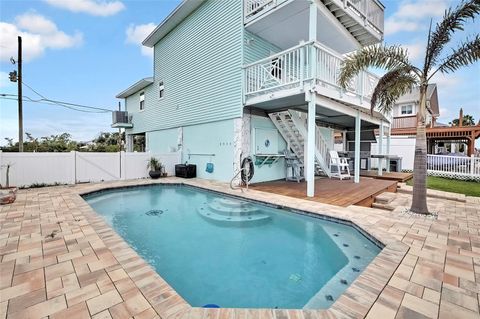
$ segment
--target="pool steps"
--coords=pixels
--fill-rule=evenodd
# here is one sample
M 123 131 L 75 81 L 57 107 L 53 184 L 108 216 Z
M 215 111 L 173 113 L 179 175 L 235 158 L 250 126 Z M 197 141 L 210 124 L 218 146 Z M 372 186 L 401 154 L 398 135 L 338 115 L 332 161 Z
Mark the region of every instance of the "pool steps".
M 215 198 L 214 200 L 208 203 L 204 203 L 197 209 L 199 214 L 206 218 L 223 222 L 249 222 L 263 220 L 270 218 L 268 215 L 264 214 L 256 207 L 250 203 L 226 198 Z

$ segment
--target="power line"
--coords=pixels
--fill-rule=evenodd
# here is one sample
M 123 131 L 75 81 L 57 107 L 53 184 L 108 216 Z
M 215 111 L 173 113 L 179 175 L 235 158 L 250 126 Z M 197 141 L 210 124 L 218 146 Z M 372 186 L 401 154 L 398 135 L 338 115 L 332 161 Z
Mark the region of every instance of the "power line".
M 29 85 L 22 80 L 22 84 L 23 84 L 26 86 L 36 94 L 45 100 L 51 102 L 55 104 L 59 104 L 59 105 L 63 106 L 67 105 L 80 107 L 92 109 L 99 110 L 107 112 L 112 112 L 112 110 L 108 109 L 101 108 L 89 106 L 78 104 L 71 103 L 54 100 L 48 98 L 40 93 L 34 89 Z
M 28 102 L 43 104 L 60 106 L 71 110 L 87 113 L 105 113 L 112 112 L 111 110 L 91 107 L 77 104 L 58 101 L 50 100 L 42 98 L 42 99 L 35 100 L 27 96 L 21 96 Z M 0 99 L 11 100 L 18 101 L 18 97 L 17 95 L 9 94 L 0 94 Z M 92 108 L 100 110 L 98 111 L 93 111 L 78 109 L 79 108 Z
M 70 109 L 78 111 L 93 113 L 103 113 L 112 112 L 112 110 L 108 109 L 90 106 L 85 105 L 54 100 L 49 99 L 38 93 L 36 94 L 40 96 L 43 98 L 36 100 L 35 100 L 27 96 L 21 96 L 31 102 L 41 103 L 51 105 L 56 105 L 64 107 Z M 0 97 L 7 97 L 5 96 L 15 97 L 14 101 L 15 100 L 18 100 L 18 95 L 10 94 L 0 94 Z M 80 110 L 76 108 L 84 108 L 94 110 L 96 111 L 92 111 Z

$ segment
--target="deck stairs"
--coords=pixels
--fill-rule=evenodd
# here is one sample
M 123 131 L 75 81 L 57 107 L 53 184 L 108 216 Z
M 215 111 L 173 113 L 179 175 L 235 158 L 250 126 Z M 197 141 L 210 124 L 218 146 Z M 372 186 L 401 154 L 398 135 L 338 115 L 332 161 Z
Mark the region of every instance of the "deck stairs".
M 346 8 L 338 3 L 338 1 L 328 0 L 320 0 L 325 6 L 332 14 L 352 35 L 362 46 L 366 46 L 372 44 L 372 39 L 367 29 L 346 12 Z
M 304 165 L 304 155 L 305 143 L 307 136 L 307 117 L 306 113 L 293 110 L 285 110 L 287 111 L 274 112 L 269 114 L 270 118 L 295 155 L 297 156 L 299 161 Z M 315 170 L 318 175 L 323 174 L 331 178 L 331 172 L 329 166 L 328 154 L 329 150 L 326 142 L 319 128 L 316 126 L 315 138 L 316 142 L 315 153 Z

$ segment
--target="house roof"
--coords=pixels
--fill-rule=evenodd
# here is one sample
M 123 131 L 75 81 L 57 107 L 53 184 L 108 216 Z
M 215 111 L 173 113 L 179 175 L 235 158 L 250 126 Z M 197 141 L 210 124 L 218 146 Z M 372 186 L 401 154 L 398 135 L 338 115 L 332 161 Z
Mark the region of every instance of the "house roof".
M 148 77 L 140 80 L 128 88 L 117 95 L 116 94 L 116 98 L 125 98 L 134 94 L 140 90 L 141 90 L 150 85 L 154 82 L 153 77 Z
M 437 85 L 435 83 L 427 85 L 427 101 L 430 102 L 430 110 L 433 115 L 438 116 L 439 114 L 439 108 L 437 90 Z M 415 87 L 409 92 L 405 94 L 398 98 L 395 104 L 415 103 L 419 101 L 419 86 Z
M 405 94 L 398 98 L 396 104 L 400 104 L 412 102 L 418 102 L 419 98 L 419 86 L 415 87 L 409 92 Z M 427 88 L 427 100 L 430 100 L 431 97 L 434 92 L 435 87 L 436 89 L 436 84 L 429 84 Z
M 148 47 L 152 47 L 165 36 L 181 22 L 202 4 L 206 0 L 183 0 L 153 31 L 152 31 L 142 43 L 144 45 Z

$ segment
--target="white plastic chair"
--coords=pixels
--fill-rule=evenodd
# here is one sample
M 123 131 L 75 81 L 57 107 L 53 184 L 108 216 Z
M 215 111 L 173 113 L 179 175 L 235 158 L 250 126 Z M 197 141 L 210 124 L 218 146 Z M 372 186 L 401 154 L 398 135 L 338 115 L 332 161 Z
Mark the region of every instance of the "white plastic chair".
M 350 173 L 348 159 L 346 158 L 339 157 L 337 151 L 331 150 L 330 152 L 329 150 L 330 160 L 330 169 L 332 173 L 332 177 L 338 178 L 341 180 L 346 179 L 350 179 Z M 336 167 L 336 171 L 332 169 L 332 167 Z

